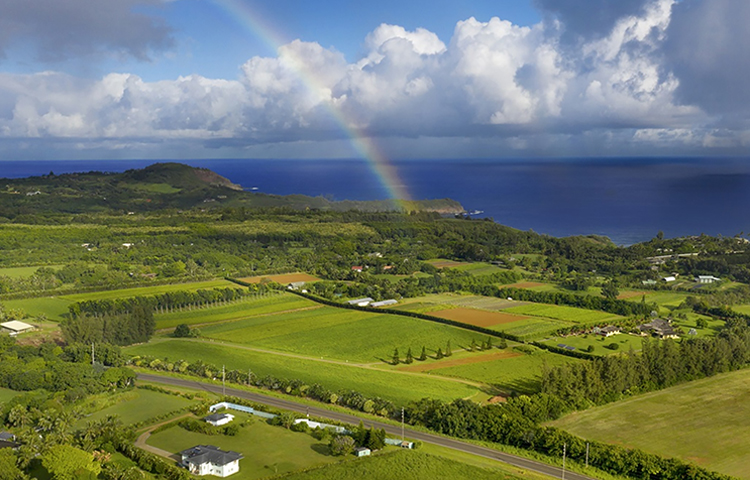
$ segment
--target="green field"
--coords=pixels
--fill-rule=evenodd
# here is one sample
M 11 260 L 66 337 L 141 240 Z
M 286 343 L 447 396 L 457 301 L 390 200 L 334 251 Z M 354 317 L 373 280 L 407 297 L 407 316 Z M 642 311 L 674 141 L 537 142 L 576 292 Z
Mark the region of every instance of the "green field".
M 514 335 L 524 340 L 532 340 L 546 337 L 552 334 L 561 328 L 570 327 L 575 324 L 558 320 L 543 318 L 529 318 L 510 323 L 502 324 L 491 327 L 492 329 Z
M 11 267 L 0 268 L 0 276 L 4 276 L 12 278 L 17 278 L 30 277 L 40 268 L 50 268 L 56 270 L 60 269 L 63 265 L 44 265 L 40 266 Z
M 80 301 L 125 298 L 140 296 L 151 296 L 164 293 L 184 290 L 193 291 L 204 289 L 225 288 L 229 287 L 234 288 L 239 288 L 237 284 L 221 279 L 207 281 L 176 284 L 157 285 L 151 286 L 120 289 L 86 293 L 74 294 L 59 297 L 73 302 Z
M 591 310 L 567 306 L 542 304 L 527 304 L 519 306 L 505 309 L 505 312 L 526 315 L 549 318 L 582 324 L 621 320 L 623 317 L 609 313 L 595 310 Z
M 136 389 L 129 392 L 122 393 L 115 404 L 82 418 L 77 422 L 76 427 L 81 428 L 91 421 L 95 421 L 105 418 L 110 415 L 117 415 L 125 425 L 144 421 L 159 415 L 171 412 L 188 406 L 197 402 L 179 396 L 166 394 L 144 389 Z
M 233 412 L 236 417 L 235 422 L 247 422 L 236 436 L 216 435 L 207 435 L 188 431 L 178 426 L 156 433 L 148 439 L 147 444 L 175 453 L 199 445 L 213 445 L 225 450 L 240 452 L 244 458 L 240 460 L 240 471 L 230 477 L 237 480 L 252 480 L 295 471 L 333 462 L 338 458 L 330 455 L 327 443 L 323 443 L 306 434 L 293 432 L 282 427 L 269 425 L 261 420 Z
M 4 388 L 0 388 L 0 404 L 6 402 L 19 395 L 23 393 L 24 392 L 19 392 L 17 391 Z
M 750 305 L 734 305 L 736 306 L 732 306 L 732 310 L 743 314 L 750 315 Z
M 414 355 L 418 354 L 423 346 L 432 351 L 439 347 L 445 349 L 449 340 L 454 350 L 469 345 L 472 339 L 476 341 L 483 340 L 484 336 L 468 330 L 419 319 L 392 315 L 372 313 L 326 306 L 318 309 L 255 317 L 240 321 L 209 326 L 201 329 L 202 336 L 255 347 L 319 357 L 330 358 L 354 362 L 375 362 L 391 359 L 395 347 L 403 356 L 410 347 Z
M 157 329 L 177 327 L 176 326 L 182 324 L 192 325 L 234 321 L 244 319 L 251 316 L 261 315 L 278 312 L 318 306 L 319 304 L 298 296 L 290 294 L 283 294 L 264 297 L 246 297 L 236 302 L 226 305 L 204 309 L 192 310 L 155 315 Z
M 750 479 L 748 460 L 750 456 L 750 368 L 684 384 L 664 390 L 643 395 L 569 415 L 552 424 L 585 438 L 622 445 L 669 457 L 676 457 L 722 473 L 744 479 Z
M 280 378 L 303 380 L 309 384 L 318 383 L 331 390 L 356 390 L 369 397 L 382 397 L 399 404 L 427 397 L 448 400 L 471 397 L 481 393 L 479 388 L 435 376 L 413 375 L 335 363 L 324 362 L 251 351 L 225 345 L 170 339 L 124 348 L 125 352 L 132 355 L 149 355 L 161 358 L 167 357 L 171 360 L 185 360 L 190 362 L 200 360 L 219 366 L 224 364 L 229 369 L 251 370 L 257 376 L 273 375 Z
M 508 270 L 492 265 L 485 263 L 471 263 L 471 264 L 455 267 L 456 270 L 466 272 L 476 276 L 488 275 L 500 272 L 508 272 Z
M 582 361 L 577 359 L 555 354 L 542 350 L 536 350 L 533 354 L 495 360 L 486 362 L 476 363 L 437 369 L 432 374 L 445 375 L 469 379 L 491 384 L 503 391 L 509 392 L 513 391 L 521 393 L 534 393 L 539 391 L 543 365 L 553 366 Z
M 406 479 L 416 480 L 427 479 L 477 480 L 505 480 L 529 478 L 525 476 L 507 474 L 507 469 L 482 467 L 463 463 L 418 451 L 406 450 L 401 450 L 357 459 L 353 458 L 343 462 L 306 472 L 292 474 L 284 477 L 285 480 L 383 480 Z
M 635 351 L 641 350 L 644 337 L 628 334 L 620 334 L 611 336 L 606 338 L 600 335 L 592 334 L 581 335 L 562 337 L 556 337 L 540 342 L 553 346 L 558 346 L 562 344 L 573 347 L 584 352 L 589 345 L 595 346 L 592 355 L 608 355 L 616 353 L 627 353 L 631 348 Z M 613 350 L 603 347 L 613 343 L 619 346 L 618 350 Z
M 52 297 L 35 298 L 14 300 L 7 300 L 2 302 L 5 309 L 20 309 L 33 318 L 43 314 L 49 319 L 56 321 L 62 321 L 68 312 L 68 306 L 72 303 L 68 300 L 60 298 Z

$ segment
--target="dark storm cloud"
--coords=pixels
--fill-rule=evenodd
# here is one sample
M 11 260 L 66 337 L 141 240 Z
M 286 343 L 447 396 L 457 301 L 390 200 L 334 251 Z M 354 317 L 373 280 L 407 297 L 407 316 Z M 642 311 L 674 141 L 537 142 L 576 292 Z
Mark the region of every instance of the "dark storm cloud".
M 534 0 L 535 4 L 545 12 L 560 20 L 566 33 L 565 37 L 574 38 L 580 36 L 586 38 L 599 37 L 608 34 L 619 18 L 626 16 L 636 15 L 642 12 L 647 0 Z
M 75 57 L 88 56 L 111 52 L 143 60 L 148 59 L 150 51 L 168 48 L 173 42 L 170 29 L 158 19 L 133 10 L 137 8 L 162 4 L 159 0 L 3 0 L 0 4 L 0 54 L 15 46 L 31 46 L 38 60 L 45 62 L 63 61 Z
M 750 2 L 743 0 L 685 0 L 673 6 L 671 23 L 667 31 L 667 38 L 664 48 L 666 59 L 665 68 L 672 70 L 680 81 L 676 94 L 677 99 L 683 103 L 697 105 L 712 114 L 730 114 L 750 111 L 750 90 L 747 86 L 750 69 L 750 28 Z

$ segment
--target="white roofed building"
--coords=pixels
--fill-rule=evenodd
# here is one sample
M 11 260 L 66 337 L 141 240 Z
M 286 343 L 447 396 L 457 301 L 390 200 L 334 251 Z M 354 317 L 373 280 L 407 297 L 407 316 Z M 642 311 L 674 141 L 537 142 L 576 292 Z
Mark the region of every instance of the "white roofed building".
M 34 330 L 35 327 L 26 323 L 14 320 L 0 324 L 0 328 L 2 332 L 8 333 L 12 336 L 18 335 L 18 334 Z

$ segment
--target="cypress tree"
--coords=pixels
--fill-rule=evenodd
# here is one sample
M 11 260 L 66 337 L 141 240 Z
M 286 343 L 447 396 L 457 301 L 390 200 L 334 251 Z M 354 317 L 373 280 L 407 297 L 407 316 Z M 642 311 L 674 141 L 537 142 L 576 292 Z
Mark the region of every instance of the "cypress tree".
M 400 358 L 399 353 L 397 348 L 394 349 L 394 350 L 392 362 L 393 365 L 398 365 L 400 362 Z
M 426 349 L 424 345 L 422 348 L 422 350 L 419 358 L 417 359 L 420 361 L 425 361 L 427 357 L 426 354 Z
M 439 359 L 437 360 L 444 358 L 444 355 L 441 348 L 439 347 L 437 350 L 436 355 L 436 359 Z
M 410 364 L 413 363 L 413 358 L 411 349 L 410 346 L 407 352 L 405 362 L 406 364 Z

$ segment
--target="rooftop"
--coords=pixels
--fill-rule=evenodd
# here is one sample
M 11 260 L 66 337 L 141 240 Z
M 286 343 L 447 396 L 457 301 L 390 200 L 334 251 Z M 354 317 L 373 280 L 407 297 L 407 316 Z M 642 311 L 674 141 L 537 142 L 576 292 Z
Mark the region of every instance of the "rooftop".
M 199 445 L 180 452 L 180 455 L 185 458 L 187 462 L 199 465 L 207 463 L 222 466 L 243 458 L 242 454 L 232 451 L 225 451 L 221 450 L 217 447 L 210 445 Z

